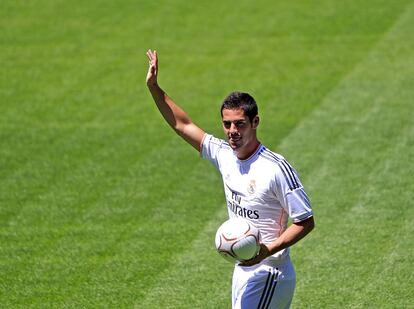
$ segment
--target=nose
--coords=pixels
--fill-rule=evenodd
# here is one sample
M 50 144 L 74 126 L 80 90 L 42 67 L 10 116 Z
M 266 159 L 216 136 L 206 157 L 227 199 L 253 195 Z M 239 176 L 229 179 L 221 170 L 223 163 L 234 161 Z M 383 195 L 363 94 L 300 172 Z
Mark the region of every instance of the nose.
M 233 123 L 231 123 L 230 129 L 230 133 L 237 133 L 238 131 L 238 130 L 237 126 Z

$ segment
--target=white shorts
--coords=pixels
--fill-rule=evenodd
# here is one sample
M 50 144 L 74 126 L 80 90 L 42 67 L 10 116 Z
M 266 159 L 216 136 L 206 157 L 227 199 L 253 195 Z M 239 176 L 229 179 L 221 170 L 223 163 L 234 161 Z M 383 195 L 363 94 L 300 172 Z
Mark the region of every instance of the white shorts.
M 296 281 L 296 276 L 294 268 L 289 258 L 282 263 L 271 262 L 261 263 L 257 265 L 246 267 L 236 265 L 233 273 L 232 294 L 232 309 L 262 309 L 289 308 L 293 297 Z

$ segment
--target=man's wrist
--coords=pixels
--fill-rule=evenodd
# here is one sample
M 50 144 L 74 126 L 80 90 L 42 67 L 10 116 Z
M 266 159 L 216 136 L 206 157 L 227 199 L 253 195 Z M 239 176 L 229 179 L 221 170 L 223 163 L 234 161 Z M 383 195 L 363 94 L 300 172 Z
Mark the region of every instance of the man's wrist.
M 276 253 L 282 250 L 284 248 L 281 248 L 280 243 L 276 240 L 275 242 L 271 243 L 265 245 L 268 252 L 268 256 L 274 255 Z
M 155 83 L 147 83 L 147 87 L 151 90 L 151 89 L 155 89 L 159 88 L 159 86 L 157 82 L 153 82 Z
M 261 248 L 259 252 L 259 253 L 263 258 L 263 259 L 268 257 L 272 255 L 268 246 L 263 243 L 261 244 Z

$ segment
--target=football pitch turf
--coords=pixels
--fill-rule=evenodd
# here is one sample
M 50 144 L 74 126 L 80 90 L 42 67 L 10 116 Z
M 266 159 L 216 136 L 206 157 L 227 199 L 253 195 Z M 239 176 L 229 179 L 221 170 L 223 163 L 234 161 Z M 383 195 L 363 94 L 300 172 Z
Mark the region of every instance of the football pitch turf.
M 2 70 L 0 81 L 0 308 L 230 308 L 230 285 L 232 266 L 214 251 L 214 233 L 227 215 L 219 174 L 163 122 L 145 86 L 147 63 L 145 52 L 148 48 L 157 49 L 160 57 L 160 84 L 190 115 L 196 123 L 210 133 L 221 136 L 219 107 L 222 99 L 234 89 L 251 93 L 258 101 L 261 120 L 258 132 L 260 140 L 271 149 L 284 155 L 298 171 L 311 199 L 315 214 L 316 228 L 310 235 L 292 248 L 291 253 L 297 271 L 297 288 L 292 308 L 413 308 L 414 218 L 413 202 L 414 112 L 414 2 L 406 0 L 392 1 L 225 1 L 194 2 L 178 1 L 3 1 L 0 5 L 0 53 Z

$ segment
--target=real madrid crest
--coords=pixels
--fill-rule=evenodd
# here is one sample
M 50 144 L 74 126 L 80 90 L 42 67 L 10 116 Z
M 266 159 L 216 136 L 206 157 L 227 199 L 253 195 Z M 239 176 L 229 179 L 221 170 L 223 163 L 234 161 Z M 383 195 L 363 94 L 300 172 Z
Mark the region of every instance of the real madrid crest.
M 247 188 L 247 192 L 250 194 L 254 194 L 256 190 L 256 181 L 254 179 L 250 180 L 250 181 Z

